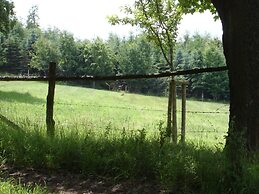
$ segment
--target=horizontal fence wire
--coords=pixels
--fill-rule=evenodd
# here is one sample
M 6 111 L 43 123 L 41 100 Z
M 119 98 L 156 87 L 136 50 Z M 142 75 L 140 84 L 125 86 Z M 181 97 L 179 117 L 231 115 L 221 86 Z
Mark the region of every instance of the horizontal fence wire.
M 129 110 L 143 111 L 154 112 L 167 112 L 167 109 L 157 109 L 143 108 L 129 107 L 123 106 L 119 106 L 101 105 L 87 104 L 83 104 L 69 103 L 55 102 L 55 105 L 70 106 L 78 106 L 85 107 L 102 108 L 120 109 Z M 187 110 L 186 113 L 191 114 L 229 114 L 229 112 L 227 111 L 199 111 Z M 45 103 L 33 103 L 36 104 L 45 106 Z M 177 110 L 178 114 L 179 113 L 183 112 L 181 110 Z
M 133 110 L 140 111 L 161 112 L 165 112 L 168 110 L 164 109 L 158 109 L 140 108 L 130 107 L 118 106 L 100 105 L 87 104 L 83 104 L 67 103 L 62 103 L 58 102 L 54 104 L 66 106 L 75 106 L 88 107 L 105 108 L 120 109 Z M 229 112 L 225 111 L 186 111 L 186 113 L 195 114 L 229 114 Z M 183 112 L 179 110 L 178 110 L 177 112 Z
M 229 114 L 229 112 L 225 111 L 226 112 L 215 111 L 217 112 L 211 111 L 212 112 L 200 111 L 186 111 L 186 113 L 195 114 Z

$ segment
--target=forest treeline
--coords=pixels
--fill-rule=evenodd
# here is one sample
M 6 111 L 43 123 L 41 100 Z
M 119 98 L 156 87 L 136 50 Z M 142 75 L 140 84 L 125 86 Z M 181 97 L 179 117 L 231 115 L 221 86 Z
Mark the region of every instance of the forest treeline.
M 21 21 L 17 21 L 10 32 L 6 35 L 0 34 L 0 74 L 31 75 L 46 75 L 48 70 L 48 65 L 50 61 L 54 61 L 58 63 L 58 75 L 67 76 L 98 75 L 144 74 L 170 71 L 159 49 L 146 38 L 145 34 L 134 35 L 132 34 L 127 37 L 122 38 L 114 34 L 110 34 L 107 40 L 97 38 L 90 40 L 81 40 L 74 38 L 73 34 L 66 31 L 62 31 L 56 28 L 52 28 L 45 30 L 41 29 L 38 22 L 38 10 L 35 5 L 30 11 L 24 25 Z M 191 36 L 187 33 L 182 38 L 178 40 L 174 53 L 174 63 L 177 70 L 182 70 L 195 68 L 216 67 L 225 65 L 225 59 L 223 53 L 222 43 L 219 39 L 210 37 L 209 35 L 202 35 L 196 34 Z M 180 79 L 185 79 L 189 81 L 188 93 L 189 97 L 204 98 L 218 100 L 229 100 L 228 81 L 228 77 L 226 72 L 220 72 L 218 73 L 211 73 L 178 77 Z M 98 82 L 94 84 L 96 88 L 105 89 L 111 89 L 120 85 L 127 85 L 128 91 L 133 92 L 157 95 L 166 95 L 168 86 L 168 80 L 164 78 L 162 79 L 155 79 L 133 80 L 125 82 Z M 88 86 L 87 84 L 78 82 L 77 84 Z

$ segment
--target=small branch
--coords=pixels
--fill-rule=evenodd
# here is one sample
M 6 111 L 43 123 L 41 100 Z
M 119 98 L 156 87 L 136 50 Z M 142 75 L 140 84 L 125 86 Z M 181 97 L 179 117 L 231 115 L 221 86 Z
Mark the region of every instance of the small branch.
M 163 44 L 161 38 L 160 38 L 158 33 L 156 31 L 152 26 L 152 25 L 151 23 L 150 28 L 151 32 L 156 36 L 158 43 L 159 48 L 160 48 L 164 58 L 169 65 L 170 63 L 170 62 L 167 56 L 163 47 Z M 147 15 L 145 8 L 145 6 L 142 0 L 139 2 L 141 2 L 142 10 L 145 16 L 147 21 L 148 21 L 150 17 Z

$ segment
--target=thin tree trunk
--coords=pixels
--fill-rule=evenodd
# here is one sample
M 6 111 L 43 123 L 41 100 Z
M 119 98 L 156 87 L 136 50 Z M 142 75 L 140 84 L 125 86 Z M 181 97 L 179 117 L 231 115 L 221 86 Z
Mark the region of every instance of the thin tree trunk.
M 185 136 L 186 120 L 186 85 L 184 82 L 182 85 L 182 121 L 181 125 L 182 123 L 181 128 L 181 142 L 184 143 L 185 143 Z
M 173 143 L 177 143 L 177 105 L 176 90 L 176 82 L 173 78 L 172 83 L 172 87 L 171 85 L 172 93 L 172 120 L 173 122 L 172 127 L 172 139 Z
M 172 80 L 169 81 L 168 96 L 168 105 L 167 120 L 167 136 L 169 136 L 169 138 L 172 134 Z
M 171 92 L 172 96 L 172 128 L 172 139 L 173 143 L 177 143 L 177 105 L 176 107 L 177 100 L 176 85 L 175 78 L 173 75 L 172 80 Z M 169 52 L 169 58 L 171 71 L 174 71 L 175 69 L 175 67 L 173 61 L 173 54 L 174 56 L 173 49 L 173 43 L 170 47 Z
M 176 105 L 176 85 L 175 81 L 174 76 L 172 76 L 172 80 L 170 81 L 169 90 L 168 110 L 167 127 L 168 132 L 172 133 L 171 134 L 173 143 L 177 143 L 177 124 Z M 173 47 L 171 44 L 171 47 L 169 49 L 168 57 L 170 69 L 172 71 L 174 70 L 173 57 Z

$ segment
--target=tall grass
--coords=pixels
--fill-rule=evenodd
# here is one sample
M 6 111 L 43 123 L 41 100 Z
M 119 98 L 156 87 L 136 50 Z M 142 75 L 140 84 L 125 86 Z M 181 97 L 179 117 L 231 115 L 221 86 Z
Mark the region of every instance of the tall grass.
M 58 133 L 54 138 L 50 138 L 45 135 L 45 130 L 36 126 L 28 126 L 28 123 L 23 123 L 23 126 L 27 126 L 30 130 L 21 131 L 13 129 L 0 122 L 0 148 L 1 156 L 6 159 L 8 163 L 13 163 L 15 165 L 49 169 L 60 169 L 91 175 L 114 177 L 115 180 L 128 179 L 145 179 L 160 182 L 169 189 L 177 193 L 223 193 L 228 189 L 224 180 L 226 172 L 225 163 L 226 161 L 224 152 L 220 149 L 198 145 L 190 142 L 185 145 L 173 145 L 167 141 L 162 147 L 159 136 L 146 136 L 146 129 L 128 132 L 123 129 L 111 130 L 108 125 L 104 130 L 90 130 L 80 131 L 61 128 L 57 129 Z M 258 167 L 250 163 L 246 163 L 246 178 L 243 185 L 244 193 L 257 192 L 258 186 Z

